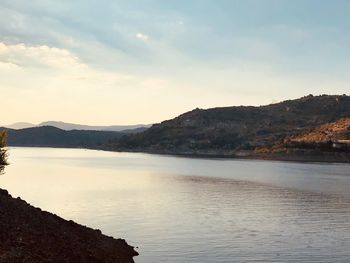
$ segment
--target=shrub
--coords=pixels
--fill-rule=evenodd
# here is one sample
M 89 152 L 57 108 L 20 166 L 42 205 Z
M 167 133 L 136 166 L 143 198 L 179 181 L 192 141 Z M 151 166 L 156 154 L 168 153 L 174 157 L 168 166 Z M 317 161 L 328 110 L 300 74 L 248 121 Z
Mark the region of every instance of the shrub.
M 7 151 L 6 147 L 7 135 L 6 131 L 1 131 L 0 134 L 0 165 L 6 165 L 7 163 Z

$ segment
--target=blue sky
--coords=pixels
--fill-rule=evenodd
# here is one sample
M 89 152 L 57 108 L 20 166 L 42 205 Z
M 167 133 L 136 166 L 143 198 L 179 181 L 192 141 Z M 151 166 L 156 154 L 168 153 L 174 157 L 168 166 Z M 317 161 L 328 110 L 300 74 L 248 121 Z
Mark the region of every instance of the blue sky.
M 7 96 L 3 103 L 8 113 L 2 119 L 3 124 L 19 121 L 39 122 L 47 120 L 58 120 L 89 124 L 127 124 L 160 122 L 197 107 L 204 108 L 219 106 L 244 105 L 260 105 L 310 94 L 347 94 L 349 89 L 350 49 L 350 1 L 300 0 L 210 0 L 140 0 L 136 1 L 94 0 L 57 1 L 41 0 L 26 1 L 22 0 L 0 0 L 0 90 Z

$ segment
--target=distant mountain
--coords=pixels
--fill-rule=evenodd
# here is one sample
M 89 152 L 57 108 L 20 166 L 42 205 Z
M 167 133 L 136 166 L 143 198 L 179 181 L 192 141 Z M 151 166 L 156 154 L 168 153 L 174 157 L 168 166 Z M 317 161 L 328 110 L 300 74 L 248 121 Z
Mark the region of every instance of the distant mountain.
M 35 127 L 36 125 L 31 123 L 25 122 L 17 122 L 15 123 L 10 125 L 6 125 L 7 128 L 14 129 L 21 129 Z
M 8 145 L 11 146 L 55 147 L 69 147 L 92 148 L 99 148 L 110 140 L 119 137 L 123 135 L 123 133 L 111 131 L 90 131 L 78 130 L 66 131 L 55 127 L 49 126 L 43 126 L 41 127 L 37 127 L 21 129 L 16 130 L 14 129 L 0 128 L 0 130 L 7 130 L 8 134 Z
M 283 141 L 286 137 L 307 132 L 323 124 L 336 121 L 341 118 L 350 117 L 350 97 L 345 95 L 339 96 L 331 96 L 327 95 L 317 96 L 310 95 L 302 98 L 259 107 L 247 106 L 240 106 L 205 109 L 197 109 L 183 114 L 175 118 L 155 125 L 141 133 L 119 137 L 111 142 L 107 148 L 111 150 L 126 151 L 139 151 L 182 154 L 234 154 L 240 151 L 253 151 L 261 147 L 267 147 Z
M 11 125 L 6 125 L 6 128 L 15 129 L 22 129 L 27 128 L 47 126 L 51 126 L 56 127 L 60 129 L 69 131 L 70 130 L 84 130 L 107 131 L 123 131 L 127 133 L 134 133 L 141 132 L 145 130 L 151 126 L 152 125 L 137 124 L 139 125 L 123 125 L 101 126 L 94 126 L 77 124 L 61 122 L 59 121 L 46 121 L 48 122 L 43 122 L 37 125 L 30 123 L 22 122 L 18 122 Z
M 140 124 L 138 125 L 122 125 L 102 126 L 94 126 L 77 124 L 61 122 L 59 121 L 46 121 L 48 122 L 43 122 L 37 125 L 40 126 L 51 126 L 59 128 L 65 130 L 89 130 L 110 131 L 122 131 L 127 130 L 130 132 L 135 129 L 138 129 L 138 131 L 142 131 L 147 128 L 151 126 L 149 125 Z

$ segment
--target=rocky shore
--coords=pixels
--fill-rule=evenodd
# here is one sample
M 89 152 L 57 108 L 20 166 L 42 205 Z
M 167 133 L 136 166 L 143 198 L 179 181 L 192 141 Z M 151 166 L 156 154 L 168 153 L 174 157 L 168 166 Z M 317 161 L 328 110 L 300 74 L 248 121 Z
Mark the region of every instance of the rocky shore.
M 283 152 L 279 153 L 253 154 L 243 158 L 248 159 L 268 160 L 277 161 L 283 161 L 300 162 L 311 163 L 315 162 L 322 163 L 350 163 L 350 153 L 340 152 L 322 152 L 310 150 L 298 149 L 293 149 L 287 153 Z
M 0 262 L 10 262 L 15 263 L 19 262 L 34 263 L 48 262 L 63 263 L 77 262 L 84 263 L 97 262 L 130 263 L 134 262 L 133 257 L 139 254 L 122 239 L 116 239 L 103 235 L 100 230 L 95 230 L 78 224 L 72 221 L 68 221 L 48 212 L 43 211 L 30 205 L 19 198 L 14 198 L 5 190 L 0 189 Z

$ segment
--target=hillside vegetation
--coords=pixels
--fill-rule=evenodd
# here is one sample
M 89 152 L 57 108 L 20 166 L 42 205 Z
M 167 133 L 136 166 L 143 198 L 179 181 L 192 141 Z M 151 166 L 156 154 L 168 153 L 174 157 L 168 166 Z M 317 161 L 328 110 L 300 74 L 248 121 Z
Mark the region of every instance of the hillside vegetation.
M 343 151 L 350 152 L 350 118 L 344 118 L 335 122 L 322 125 L 309 132 L 300 135 L 288 137 L 284 140 L 282 147 L 288 148 L 309 149 L 320 149 L 326 151 Z
M 340 96 L 331 95 L 314 96 L 310 95 L 302 98 L 259 107 L 247 106 L 241 106 L 204 109 L 196 109 L 169 120 L 154 125 L 144 132 L 133 135 L 126 135 L 112 141 L 105 148 L 115 150 L 179 153 L 196 153 L 229 154 L 244 150 L 253 150 L 274 145 L 282 142 L 288 137 L 305 133 L 310 131 L 321 125 L 336 121 L 342 118 L 350 117 L 350 97 L 345 95 Z
M 315 143 L 331 141 L 341 141 L 350 139 L 350 118 L 344 118 L 335 122 L 326 124 L 319 127 L 312 131 L 311 132 L 289 138 L 290 142 L 294 142 Z

